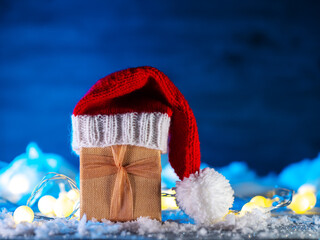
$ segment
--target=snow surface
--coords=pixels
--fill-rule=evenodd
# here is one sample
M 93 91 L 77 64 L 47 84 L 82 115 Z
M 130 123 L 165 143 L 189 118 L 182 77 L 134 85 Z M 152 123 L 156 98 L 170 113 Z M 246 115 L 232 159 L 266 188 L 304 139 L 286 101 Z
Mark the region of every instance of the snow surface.
M 269 213 L 263 213 L 258 210 L 252 212 L 242 217 L 231 214 L 227 215 L 223 221 L 209 226 L 197 225 L 190 223 L 180 223 L 180 217 L 185 216 L 179 211 L 171 211 L 170 216 L 177 219 L 161 222 L 141 217 L 135 221 L 122 223 L 114 223 L 107 220 L 100 222 L 94 220 L 88 221 L 85 216 L 79 221 L 74 219 L 70 220 L 63 219 L 45 220 L 38 219 L 32 223 L 26 223 L 15 225 L 12 217 L 12 213 L 2 209 L 0 213 L 0 238 L 24 238 L 45 239 L 49 238 L 60 239 L 68 239 L 89 238 L 94 239 L 119 237 L 126 239 L 143 239 L 147 238 L 160 239 L 193 239 L 197 238 L 206 239 L 226 239 L 230 238 L 237 239 L 260 238 L 262 239 L 289 238 L 320 238 L 320 215 L 309 216 L 303 215 L 283 215 L 273 216 Z

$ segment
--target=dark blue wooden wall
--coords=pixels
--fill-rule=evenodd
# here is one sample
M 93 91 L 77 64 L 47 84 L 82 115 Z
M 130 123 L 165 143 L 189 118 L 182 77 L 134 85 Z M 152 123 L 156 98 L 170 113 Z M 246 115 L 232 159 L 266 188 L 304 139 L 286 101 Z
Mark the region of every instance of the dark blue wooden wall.
M 150 65 L 163 70 L 184 94 L 194 111 L 198 123 L 203 161 L 215 166 L 222 166 L 234 161 L 245 161 L 260 174 L 280 170 L 291 162 L 296 162 L 306 157 L 314 158 L 320 150 L 320 1 L 268 1 L 235 0 L 229 1 L 127 1 L 62 1 L 17 1 L 1 0 L 0 7 L 0 161 L 8 162 L 23 151 L 29 141 L 36 141 L 44 151 L 59 153 L 76 165 L 79 159 L 71 153 L 70 140 L 70 117 L 74 106 L 96 80 L 114 71 L 133 66 Z

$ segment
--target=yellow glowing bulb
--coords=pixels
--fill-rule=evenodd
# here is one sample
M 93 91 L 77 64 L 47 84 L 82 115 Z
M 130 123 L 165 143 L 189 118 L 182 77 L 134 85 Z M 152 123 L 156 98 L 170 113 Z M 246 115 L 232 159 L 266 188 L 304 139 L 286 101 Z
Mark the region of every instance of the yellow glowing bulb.
M 30 207 L 26 206 L 19 206 L 14 212 L 13 217 L 16 224 L 18 224 L 24 222 L 32 223 L 32 222 L 34 218 L 34 213 L 32 209 Z
M 316 189 L 314 185 L 309 184 L 305 184 L 299 187 L 301 188 L 298 189 L 298 193 L 302 193 L 303 194 L 307 192 L 311 192 L 315 193 L 316 191 Z
M 179 209 L 179 208 L 176 203 L 175 198 L 176 197 L 166 196 L 162 196 L 161 199 L 161 209 L 163 210 L 167 210 L 171 209 L 169 210 Z M 175 191 L 173 190 L 165 190 L 162 192 L 169 194 L 175 194 Z
M 68 191 L 67 196 L 70 200 L 74 201 L 78 201 L 80 197 L 80 195 L 79 191 L 75 189 L 70 189 L 72 190 Z
M 270 199 L 268 199 L 262 196 L 257 196 L 253 197 L 250 201 L 251 203 L 255 203 L 258 206 L 264 208 L 271 207 L 272 205 L 272 200 Z
M 294 195 L 291 204 L 287 207 L 289 208 L 294 211 L 294 212 L 298 214 L 302 214 L 308 210 L 310 205 L 309 202 L 308 198 L 306 198 L 303 194 L 297 193 L 299 194 Z
M 308 210 L 309 210 L 315 207 L 316 203 L 317 200 L 314 192 L 307 192 L 303 193 L 304 198 L 306 198 L 308 200 L 309 204 Z
M 273 200 L 272 199 L 266 198 L 265 203 L 266 207 L 272 207 L 273 205 Z
M 59 199 L 63 199 L 68 198 L 67 193 L 66 191 L 61 191 L 59 194 L 58 200 Z
M 54 212 L 57 217 L 67 217 L 73 212 L 73 208 L 74 202 L 72 201 L 64 195 L 61 195 L 56 201 L 54 205 Z
M 45 215 L 50 216 L 54 214 L 54 206 L 56 202 L 56 198 L 50 195 L 46 195 L 42 197 L 41 197 L 38 203 L 38 208 L 41 213 Z
M 254 209 L 257 209 L 262 208 L 255 203 L 253 202 L 249 202 L 244 205 L 243 206 L 240 212 L 240 214 L 241 216 L 245 214 L 246 213 L 250 212 Z

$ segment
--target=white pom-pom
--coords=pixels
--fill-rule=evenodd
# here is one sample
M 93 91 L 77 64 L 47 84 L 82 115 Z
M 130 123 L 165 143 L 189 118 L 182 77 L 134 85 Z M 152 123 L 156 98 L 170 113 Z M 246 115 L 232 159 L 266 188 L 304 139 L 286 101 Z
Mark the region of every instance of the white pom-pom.
M 206 168 L 192 175 L 180 182 L 177 182 L 176 187 L 176 198 L 179 206 L 182 210 L 196 221 L 196 223 L 203 224 L 212 224 L 222 219 L 226 215 L 233 204 L 234 198 L 234 192 L 227 179 L 222 175 L 213 169 L 211 168 Z

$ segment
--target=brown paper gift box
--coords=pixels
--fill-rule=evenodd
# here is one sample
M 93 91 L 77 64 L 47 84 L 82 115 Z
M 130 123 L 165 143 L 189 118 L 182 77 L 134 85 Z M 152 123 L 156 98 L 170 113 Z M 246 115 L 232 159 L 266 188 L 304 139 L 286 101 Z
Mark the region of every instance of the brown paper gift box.
M 98 220 L 107 219 L 113 221 L 127 221 L 136 219 L 141 216 L 147 216 L 153 219 L 161 220 L 161 155 L 160 150 L 148 149 L 148 148 L 126 145 L 115 145 L 115 146 L 100 148 L 81 148 L 80 153 L 80 210 L 81 218 L 85 213 L 88 220 L 94 218 Z

